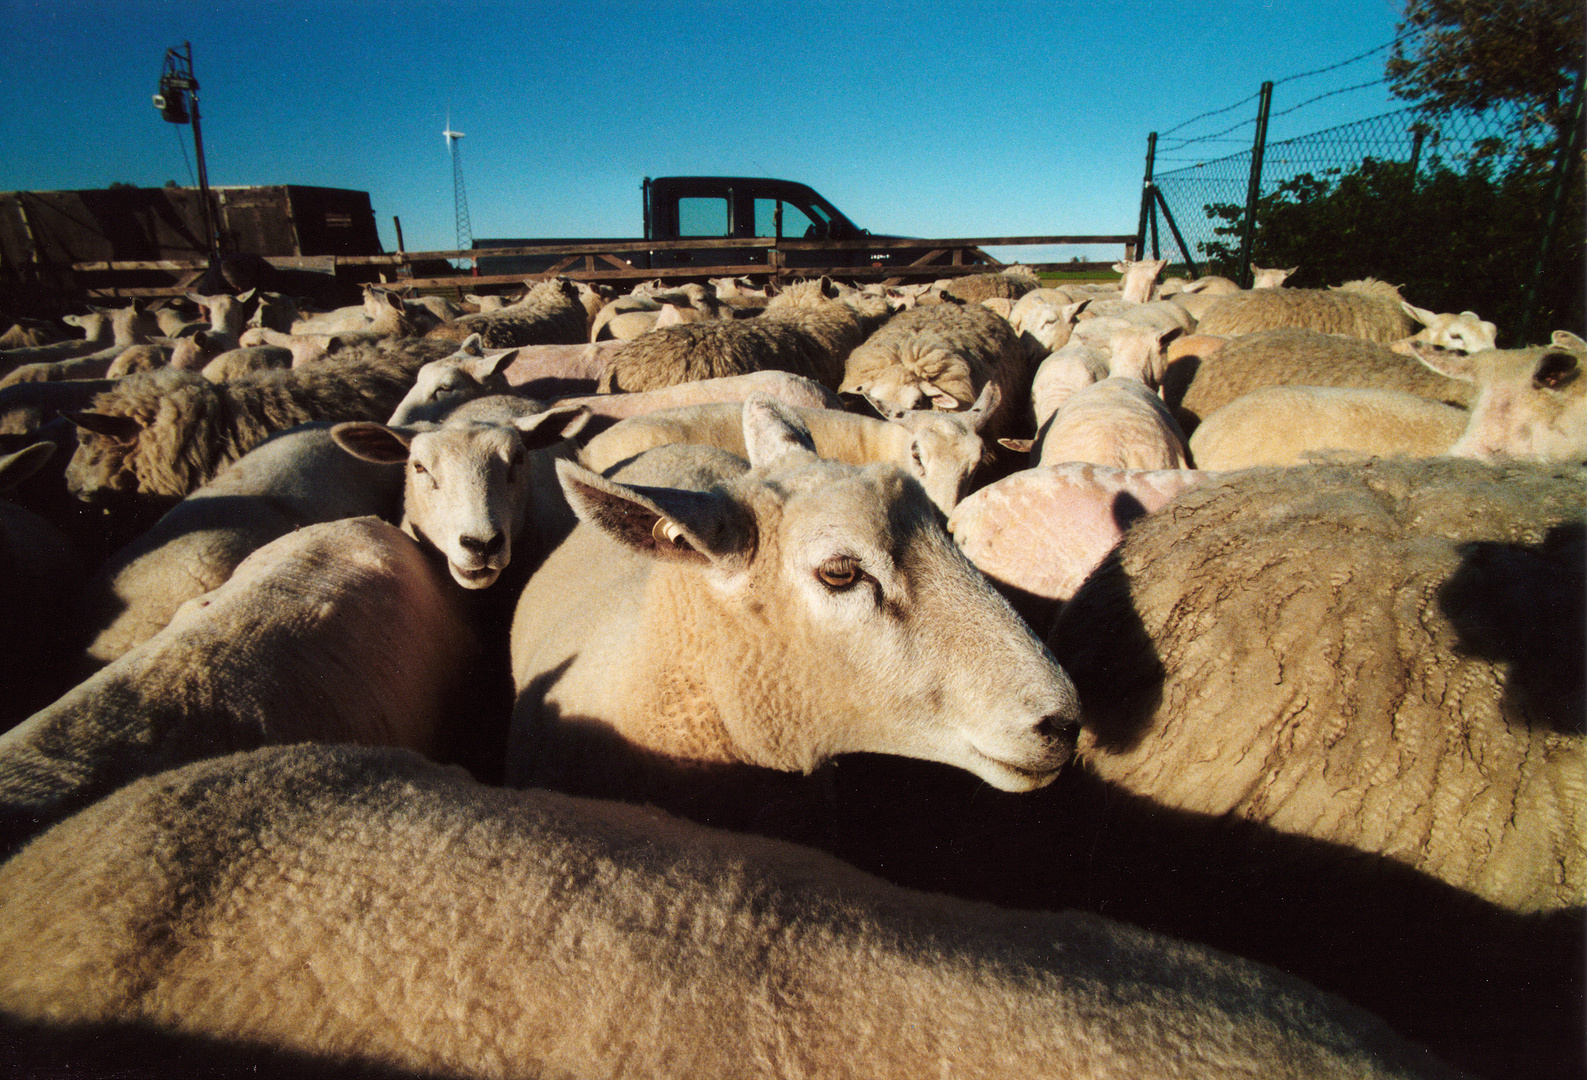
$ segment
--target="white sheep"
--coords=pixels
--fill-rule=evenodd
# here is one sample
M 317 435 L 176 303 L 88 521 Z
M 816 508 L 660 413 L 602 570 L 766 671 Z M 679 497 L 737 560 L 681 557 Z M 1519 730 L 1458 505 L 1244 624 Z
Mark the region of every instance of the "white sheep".
M 1447 450 L 1450 455 L 1489 460 L 1504 457 L 1537 461 L 1587 461 L 1587 379 L 1583 379 L 1583 365 L 1587 358 L 1587 341 L 1568 331 L 1557 331 L 1551 346 L 1514 350 L 1490 350 L 1468 356 L 1417 346 L 1415 355 L 1434 370 L 1477 387 L 1469 421 L 1459 439 Z
M 1198 328 L 1202 333 L 1231 336 L 1284 327 L 1305 327 L 1328 333 L 1343 333 L 1382 343 L 1394 342 L 1411 334 L 1416 327 L 1411 317 L 1403 308 L 1404 300 L 1394 286 L 1372 279 L 1363 279 L 1327 289 L 1300 289 L 1286 288 L 1251 290 L 1219 297 L 1201 315 Z
M 1078 389 L 1061 404 L 1038 432 L 1032 452 L 1034 465 L 1053 465 L 1069 461 L 1133 470 L 1176 470 L 1188 467 L 1190 458 L 1183 433 L 1160 397 L 1138 379 L 1127 376 L 1111 376 Z
M 513 558 L 515 542 L 524 534 L 534 475 L 530 455 L 576 434 L 590 416 L 584 408 L 508 396 L 491 396 L 471 400 L 450 411 L 441 423 L 402 427 L 370 422 L 344 422 L 331 427 L 331 438 L 347 453 L 374 464 L 406 464 L 401 528 L 415 539 L 433 546 L 445 557 L 451 577 L 465 589 L 485 589 L 494 583 Z
M 434 754 L 442 745 L 442 729 L 477 646 L 456 596 L 416 544 L 389 524 L 367 517 L 312 525 L 283 535 L 249 556 L 222 586 L 186 602 L 163 629 L 0 737 L 0 850 L 8 850 L 27 836 L 135 778 L 196 759 L 261 745 L 309 740 L 390 744 Z
M 1198 468 L 1218 470 L 1294 465 L 1309 460 L 1379 456 L 1429 457 L 1447 452 L 1464 431 L 1471 416 L 1466 410 L 1401 391 L 1334 387 L 1280 386 L 1259 389 L 1231 401 L 1202 420 L 1189 440 L 1190 453 Z
M 1451 458 L 1228 472 L 1180 494 L 1170 509 L 1135 521 L 1115 554 L 1078 590 L 1056 620 L 1049 642 L 1080 688 L 1085 728 L 1080 756 L 1100 778 L 1167 811 L 1247 823 L 1392 860 L 1512 912 L 1578 909 L 1586 902 L 1587 742 L 1583 737 L 1583 528 L 1587 472 L 1576 466 L 1493 465 Z
M 1198 470 L 1136 471 L 1078 463 L 1067 463 L 1026 468 L 976 490 L 959 503 L 948 518 L 948 529 L 965 555 L 989 578 L 1040 602 L 1040 610 L 1050 618 L 1059 602 L 1066 601 L 1123 536 L 1133 521 L 1162 507 L 1182 491 L 1214 475 Z M 1034 623 L 1045 627 L 1046 620 L 1037 615 Z
M 649 810 L 537 791 L 490 789 L 401 750 L 313 746 L 270 748 L 197 764 L 131 785 L 38 840 L 0 869 L 0 1009 L 47 1028 L 48 1035 L 128 1024 L 229 1049 L 244 1069 L 252 1052 L 286 1052 L 297 1065 L 470 1078 L 849 1078 L 918 1077 L 1132 1080 L 1139 1077 L 1408 1080 L 1456 1074 L 1364 1012 L 1265 967 L 1086 914 L 1012 911 L 901 889 L 806 848 L 697 826 Z
M 316 522 L 367 515 L 396 520 L 400 513 L 402 480 L 401 470 L 359 462 L 340 450 L 332 440 L 329 421 L 295 428 L 267 439 L 175 505 L 134 542 L 112 555 L 88 582 L 85 595 L 86 646 L 79 671 L 81 677 L 114 660 L 160 631 L 183 603 L 226 582 L 243 558 L 277 537 Z
M 946 513 L 967 493 L 973 474 L 989 455 L 977 431 L 990 413 L 996 385 L 989 383 L 978 406 L 960 414 L 907 409 L 888 421 L 825 408 L 795 407 L 795 411 L 811 434 L 818 456 L 857 465 L 889 461 L 915 476 L 935 504 Z M 602 474 L 652 448 L 670 443 L 710 445 L 745 457 L 743 410 L 741 402 L 720 402 L 650 412 L 622 421 L 594 437 L 581 449 L 578 460 L 588 469 Z
M 546 281 L 532 283 L 521 300 L 493 311 L 463 316 L 451 322 L 439 324 L 428 332 L 428 336 L 460 343 L 475 333 L 480 333 L 487 347 L 509 347 L 533 344 L 574 344 L 587 342 L 591 315 L 586 306 L 586 292 L 566 278 L 554 278 Z
M 713 448 L 673 445 L 655 449 L 608 479 L 565 461 L 557 463 L 564 491 L 581 523 L 537 570 L 520 597 L 512 630 L 513 670 L 519 695 L 509 749 L 509 782 L 619 785 L 627 761 L 638 770 L 750 765 L 804 774 L 835 753 L 876 750 L 959 765 L 1002 789 L 1025 790 L 1048 783 L 1067 757 L 1068 681 L 1015 615 L 953 545 L 920 485 L 894 465 L 853 466 L 819 459 L 797 415 L 777 402 L 751 398 L 743 407 L 748 462 Z

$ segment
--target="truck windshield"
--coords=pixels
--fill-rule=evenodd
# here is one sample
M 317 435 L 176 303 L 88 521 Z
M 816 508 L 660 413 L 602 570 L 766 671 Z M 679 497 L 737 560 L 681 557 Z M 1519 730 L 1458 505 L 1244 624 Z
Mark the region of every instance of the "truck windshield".
M 780 235 L 785 238 L 796 239 L 806 238 L 819 239 L 829 238 L 830 220 L 818 207 L 797 205 L 786 201 L 768 198 L 756 198 L 754 202 L 755 237 L 777 237 L 775 214 L 780 204 L 782 218 Z

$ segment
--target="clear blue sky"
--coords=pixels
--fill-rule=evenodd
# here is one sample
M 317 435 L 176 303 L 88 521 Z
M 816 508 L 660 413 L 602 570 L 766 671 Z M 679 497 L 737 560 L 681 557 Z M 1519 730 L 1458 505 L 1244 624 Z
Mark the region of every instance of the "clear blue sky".
M 166 124 L 152 106 L 166 47 L 192 43 L 211 184 L 300 184 L 368 190 L 385 247 L 395 247 L 392 216 L 400 217 L 410 251 L 454 247 L 452 173 L 442 133 L 447 114 L 464 136 L 462 151 L 473 236 L 630 236 L 639 234 L 639 183 L 646 174 L 749 174 L 804 180 L 865 228 L 932 237 L 1133 232 L 1148 135 L 1255 95 L 1260 84 L 1326 67 L 1392 40 L 1402 0 L 1225 0 L 789 3 L 460 0 L 0 0 L 0 190 L 47 190 L 194 182 L 191 127 Z M 1330 96 L 1275 120 L 1269 138 L 1280 140 L 1402 107 L 1381 84 Z M 1334 71 L 1281 85 L 1275 113 L 1329 91 L 1381 79 L 1383 53 Z M 1220 142 L 1164 155 L 1159 171 L 1249 147 L 1249 125 Z M 1178 132 L 1209 135 L 1255 114 L 1255 100 Z

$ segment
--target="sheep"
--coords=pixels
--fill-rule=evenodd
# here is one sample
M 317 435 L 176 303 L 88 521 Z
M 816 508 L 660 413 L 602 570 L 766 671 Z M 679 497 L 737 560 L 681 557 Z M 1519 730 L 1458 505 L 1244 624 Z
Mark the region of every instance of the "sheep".
M 1084 300 L 1072 303 L 1057 304 L 1031 298 L 1038 292 L 1032 292 L 1021 298 L 1010 311 L 1008 320 L 1024 346 L 1029 361 L 1033 366 L 1069 341 L 1079 315 L 1090 301 Z
M 64 688 L 73 632 L 79 623 L 83 567 L 69 539 L 55 525 L 31 510 L 0 498 L 0 593 L 6 604 L 5 618 L 0 621 L 0 670 L 4 670 L 5 694 L 0 703 L 0 728 L 39 707 Z M 54 442 L 36 442 L 0 456 L 0 492 L 7 493 L 41 469 L 56 451 Z
M 1282 287 L 1288 278 L 1298 271 L 1298 266 L 1285 269 L 1260 267 L 1253 263 L 1248 264 L 1253 276 L 1251 289 L 1278 288 Z
M 399 749 L 307 745 L 258 749 L 141 780 L 42 837 L 0 869 L 0 1008 L 43 1027 L 46 1042 L 126 1024 L 226 1048 L 242 1069 L 256 1055 L 288 1051 L 300 1066 L 462 1077 L 1008 1077 L 1273 1077 L 1452 1078 L 1457 1074 L 1365 1012 L 1274 970 L 1088 914 L 1011 911 L 898 888 L 804 847 L 701 827 L 649 810 L 546 792 L 491 789 Z
M 1220 470 L 1292 465 L 1319 457 L 1392 456 L 1429 457 L 1449 451 L 1472 417 L 1462 409 L 1401 391 L 1309 386 L 1280 386 L 1257 389 L 1214 411 L 1199 424 L 1189 442 L 1190 453 L 1198 468 Z
M 288 348 L 270 345 L 254 345 L 234 348 L 218 354 L 199 370 L 203 377 L 213 382 L 225 382 L 247 373 L 290 369 L 293 365 L 294 353 Z
M 1385 856 L 1513 912 L 1538 912 L 1581 906 L 1587 899 L 1584 789 L 1582 536 L 1587 472 L 1577 467 L 1507 466 L 1442 458 L 1244 471 L 1213 479 L 1179 496 L 1171 512 L 1145 516 L 1059 614 L 1048 641 L 1079 685 L 1086 728 L 1080 755 L 1095 774 L 1163 807 L 1248 821 Z
M 1032 452 L 1035 466 L 1077 462 L 1131 470 L 1174 470 L 1189 467 L 1189 456 L 1182 431 L 1159 396 L 1134 377 L 1112 376 L 1076 390 L 1059 406 L 1037 435 Z
M 49 363 L 101 353 L 117 346 L 124 347 L 138 342 L 158 333 L 158 323 L 143 301 L 135 301 L 125 308 L 110 310 L 91 308 L 87 314 L 68 314 L 61 319 L 64 323 L 84 329 L 85 337 L 29 348 L 9 349 L 0 354 L 0 374 L 8 375 L 15 369 L 24 365 Z
M 1515 350 L 1492 350 L 1465 356 L 1420 346 L 1415 349 L 1418 359 L 1440 373 L 1477 387 L 1468 425 L 1448 451 L 1449 455 L 1487 460 L 1502 457 L 1539 461 L 1587 461 L 1587 379 L 1583 379 L 1583 362 L 1587 357 L 1587 341 L 1567 331 L 1555 332 L 1552 346 Z
M 316 522 L 369 515 L 395 521 L 401 514 L 402 470 L 360 462 L 338 449 L 331 435 L 331 422 L 304 425 L 267 438 L 170 509 L 153 526 L 108 559 L 88 583 L 85 601 L 86 643 L 78 675 L 84 677 L 158 633 L 185 602 L 224 583 L 244 558 L 278 536 Z
M 865 396 L 883 417 L 922 407 L 954 412 L 972 406 L 988 382 L 998 385 L 999 405 L 983 427 L 989 439 L 1014 435 L 1023 428 L 1022 403 L 1032 378 L 1026 352 L 1007 320 L 978 305 L 961 306 L 951 303 L 913 309 L 896 315 L 849 355 L 839 392 Z
M 774 297 L 763 315 L 741 320 L 698 322 L 654 330 L 628 343 L 614 355 L 598 386 L 601 393 L 645 391 L 687 382 L 775 369 L 802 375 L 835 390 L 843 380 L 844 360 L 886 316 L 884 304 L 856 300 L 854 304 L 826 297 L 819 282 L 815 289 L 793 287 Z
M 445 580 L 412 540 L 384 521 L 363 517 L 312 525 L 283 535 L 243 560 L 225 584 L 184 604 L 162 630 L 0 737 L 0 852 L 131 780 L 197 759 L 267 744 L 312 740 L 400 745 L 433 755 L 442 745 L 441 731 L 476 648 L 472 632 Z
M 581 292 L 573 282 L 563 277 L 531 284 L 522 300 L 492 312 L 463 316 L 449 323 L 440 324 L 428 332 L 429 337 L 461 343 L 473 333 L 479 333 L 487 347 L 509 347 L 534 344 L 580 344 L 588 341 L 590 315 L 583 303 Z
M 1120 289 L 1122 300 L 1142 304 L 1152 300 L 1156 292 L 1156 279 L 1167 264 L 1167 260 L 1157 259 L 1124 260 L 1113 265 L 1112 269 L 1121 274 Z
M 1199 320 L 1200 332 L 1233 337 L 1258 331 L 1288 327 L 1304 327 L 1327 333 L 1342 333 L 1381 343 L 1393 342 L 1411 334 L 1415 328 L 1412 318 L 1401 307 L 1403 300 L 1394 286 L 1368 278 L 1328 289 L 1261 289 L 1223 296 L 1209 306 Z
M 1190 436 L 1201 419 L 1235 399 L 1262 387 L 1278 385 L 1310 385 L 1400 390 L 1463 407 L 1475 399 L 1470 385 L 1432 371 L 1413 356 L 1406 356 L 1378 344 L 1302 328 L 1290 328 L 1255 333 L 1232 339 L 1219 348 L 1169 363 L 1162 379 L 1163 397 Z
M 47 320 L 27 318 L 13 320 L 9 327 L 0 336 L 0 351 L 18 348 L 26 348 L 55 343 L 66 337 L 57 325 Z
M 1040 285 L 1040 281 L 1029 268 L 1021 266 L 1010 266 L 993 273 L 972 274 L 940 281 L 941 293 L 947 300 L 965 304 L 978 304 L 987 299 L 1000 298 L 1016 300 Z
M 511 633 L 516 703 L 508 749 L 508 782 L 604 787 L 631 799 L 693 797 L 711 768 L 748 766 L 804 774 L 835 753 L 876 750 L 958 765 L 1004 790 L 1029 790 L 1049 782 L 1066 759 L 1071 700 L 1067 679 L 1012 611 L 954 547 L 918 482 L 890 463 L 860 467 L 818 459 L 797 414 L 776 402 L 751 397 L 743 407 L 748 462 L 714 448 L 674 445 L 657 448 L 607 479 L 566 460 L 556 463 L 563 490 L 581 523 L 531 577 L 518 602 Z M 678 768 L 694 778 L 676 786 Z
M 888 460 L 914 475 L 934 503 L 946 514 L 967 492 L 974 472 L 990 456 L 977 432 L 990 413 L 996 389 L 990 382 L 977 406 L 963 413 L 907 410 L 888 421 L 819 407 L 795 407 L 795 411 L 812 436 L 817 455 L 856 465 Z M 720 402 L 649 412 L 622 421 L 586 442 L 578 459 L 587 469 L 604 475 L 647 450 L 673 442 L 715 446 L 743 457 L 746 453 L 741 402 Z
M 343 422 L 330 429 L 335 443 L 352 456 L 378 464 L 406 464 L 401 527 L 408 535 L 441 551 L 454 582 L 466 589 L 483 589 L 493 585 L 513 557 L 514 544 L 525 528 L 533 472 L 527 456 L 576 434 L 590 418 L 587 409 L 505 396 L 490 396 L 469 401 L 450 412 L 441 424 L 400 427 L 369 422 Z
M 1058 603 L 1066 601 L 1116 544 L 1133 521 L 1162 507 L 1179 493 L 1213 475 L 1197 470 L 1136 471 L 1079 463 L 1064 463 L 1023 469 L 972 492 L 949 515 L 948 528 L 958 546 L 985 575 L 1029 602 L 1021 608 L 1031 622 L 1044 630 Z
M 67 467 L 68 487 L 85 501 L 132 496 L 154 501 L 181 499 L 266 438 L 270 433 L 321 419 L 379 419 L 388 415 L 407 390 L 419 363 L 405 358 L 400 362 L 327 365 L 246 374 L 223 384 L 212 384 L 195 373 L 168 369 L 129 376 L 95 399 L 92 410 L 70 414 L 82 442 Z
M 1040 432 L 1063 404 L 1080 389 L 1111 377 L 1134 379 L 1149 389 L 1158 389 L 1166 369 L 1165 344 L 1176 336 L 1177 331 L 1159 331 L 1152 328 L 1109 320 L 1101 322 L 1096 331 L 1074 337 L 1040 363 L 1031 381 L 1030 396 L 1036 431 Z M 1022 440 L 1005 440 L 1004 445 L 1016 445 L 1025 452 L 1033 448 Z
M 691 282 L 664 290 L 645 288 L 614 299 L 602 307 L 593 317 L 588 339 L 592 342 L 610 338 L 632 338 L 654 326 L 654 318 L 665 304 L 693 307 L 698 304 L 702 308 L 713 312 L 712 317 L 718 317 L 722 306 L 712 292 L 703 286 Z M 623 317 L 646 316 L 628 321 L 613 327 L 613 321 Z

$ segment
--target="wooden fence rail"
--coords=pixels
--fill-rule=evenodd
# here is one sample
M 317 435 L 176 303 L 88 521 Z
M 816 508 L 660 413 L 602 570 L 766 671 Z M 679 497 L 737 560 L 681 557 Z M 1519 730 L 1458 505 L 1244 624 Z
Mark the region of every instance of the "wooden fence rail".
M 640 239 L 550 240 L 500 248 L 388 253 L 369 255 L 266 256 L 272 266 L 373 279 L 376 275 L 421 289 L 474 290 L 561 275 L 578 280 L 616 283 L 746 275 L 765 276 L 775 281 L 826 274 L 852 280 L 902 281 L 957 276 L 1003 265 L 982 250 L 988 247 L 1121 245 L 1124 259 L 1134 258 L 1136 236 L 1120 235 L 1079 235 L 835 241 L 762 238 L 736 238 L 651 241 Z M 89 298 L 164 296 L 184 293 L 208 266 L 204 258 L 143 261 L 90 261 L 55 267 L 36 266 L 35 271 L 69 271 Z M 637 268 L 621 256 L 639 251 L 670 252 L 725 250 L 764 252 L 765 261 L 722 265 L 672 266 L 654 269 Z M 925 251 L 924 255 L 905 265 L 839 266 L 789 265 L 789 256 L 801 252 L 882 251 L 887 250 Z M 533 273 L 478 274 L 479 259 L 555 256 L 550 268 Z M 95 283 L 93 277 L 131 271 L 163 271 L 174 275 L 171 285 L 126 287 L 109 282 Z M 1115 260 L 1095 262 L 1023 263 L 1037 270 L 1103 271 Z M 435 273 L 438 263 L 470 262 L 469 272 Z

